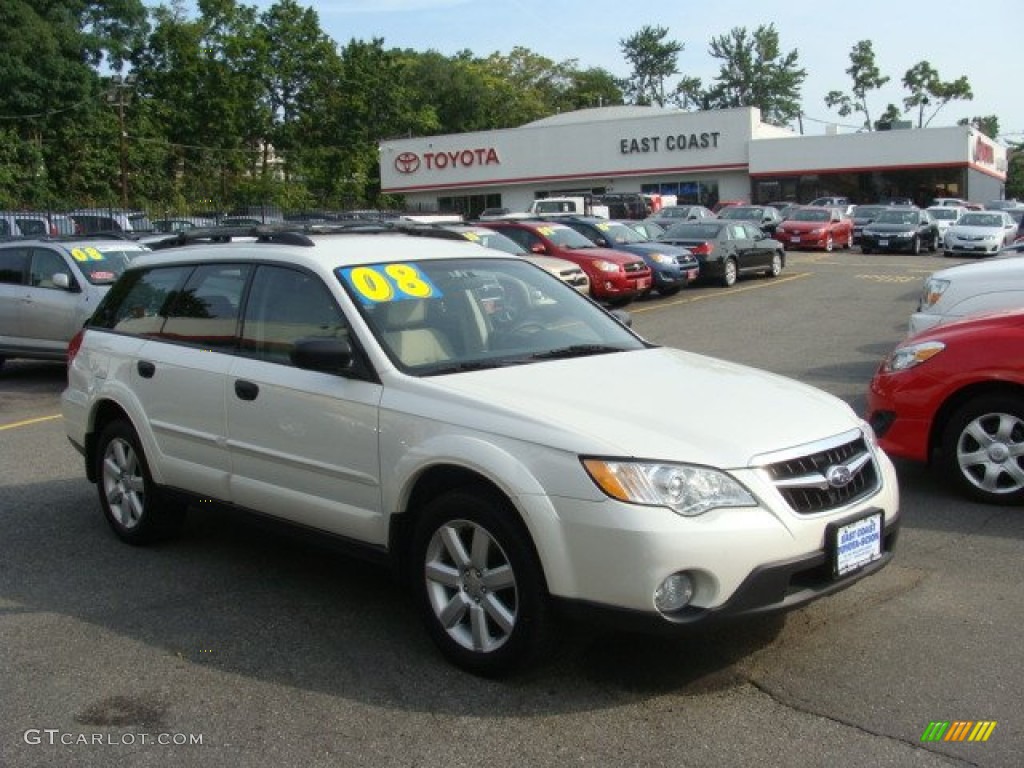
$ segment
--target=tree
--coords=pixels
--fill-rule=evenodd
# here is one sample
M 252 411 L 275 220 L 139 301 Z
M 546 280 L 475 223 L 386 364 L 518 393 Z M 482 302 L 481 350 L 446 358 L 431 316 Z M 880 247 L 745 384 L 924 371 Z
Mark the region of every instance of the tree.
M 1007 179 L 1005 187 L 1005 198 L 1010 199 L 1024 199 L 1024 143 L 1011 143 L 1008 149 L 1008 162 Z
M 898 121 L 902 118 L 902 114 L 899 108 L 894 104 L 890 103 L 879 119 L 875 122 L 874 126 L 875 130 L 881 130 L 887 127 L 892 127 L 892 124 Z
M 665 79 L 678 73 L 677 62 L 678 55 L 685 48 L 682 43 L 674 41 L 665 41 L 669 29 L 662 27 L 654 27 L 647 25 L 631 36 L 619 41 L 623 54 L 632 67 L 632 75 L 623 82 L 623 89 L 627 97 L 633 104 L 666 106 Z
M 787 125 L 800 114 L 800 88 L 806 76 L 806 70 L 797 67 L 798 53 L 795 49 L 783 55 L 779 46 L 779 36 L 773 24 L 759 26 L 751 35 L 746 28 L 735 28 L 729 33 L 712 39 L 709 46 L 709 54 L 722 62 L 714 83 L 705 91 L 698 78 L 688 78 L 681 81 L 675 92 L 677 102 L 684 106 L 693 105 L 703 109 L 722 109 L 740 107 L 758 107 L 765 121 L 777 125 Z
M 921 61 L 906 72 L 902 81 L 905 87 L 911 91 L 911 96 L 904 98 L 904 104 L 907 110 L 918 109 L 918 128 L 926 127 L 942 107 L 953 100 L 973 100 L 973 94 L 966 77 L 962 76 L 956 80 L 947 82 L 941 81 L 937 71 L 926 61 Z M 925 107 L 934 107 L 926 122 L 924 118 Z
M 855 113 L 864 114 L 864 127 L 870 131 L 873 127 L 866 95 L 871 91 L 880 89 L 891 78 L 882 75 L 876 65 L 872 42 L 868 40 L 862 40 L 855 44 L 850 53 L 851 66 L 846 70 L 852 80 L 851 94 L 846 94 L 837 90 L 830 91 L 825 98 L 826 105 L 831 108 L 836 108 L 841 116 L 848 116 Z
M 561 104 L 566 111 L 605 106 L 620 105 L 624 103 L 623 93 L 617 78 L 604 68 L 589 68 L 585 70 L 574 70 L 568 73 L 569 84 L 561 98 Z
M 999 134 L 999 118 L 995 115 L 990 115 L 986 116 L 978 116 L 970 118 L 963 118 L 958 121 L 957 125 L 970 125 L 991 138 L 997 138 Z

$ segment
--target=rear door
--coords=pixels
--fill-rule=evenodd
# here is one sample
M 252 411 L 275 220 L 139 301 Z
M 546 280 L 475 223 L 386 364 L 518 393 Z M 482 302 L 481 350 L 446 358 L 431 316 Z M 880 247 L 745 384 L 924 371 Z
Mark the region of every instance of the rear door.
M 347 320 L 320 276 L 285 265 L 261 265 L 255 272 L 245 312 L 239 356 L 233 359 L 225 389 L 228 438 L 232 463 L 231 496 L 236 504 L 361 541 L 386 545 L 387 527 L 381 511 L 380 467 L 378 445 L 378 409 L 383 387 L 373 379 L 365 362 L 350 373 L 329 373 L 300 369 L 293 364 L 290 355 L 296 340 L 303 338 L 344 339 L 355 345 Z
M 30 257 L 30 249 L 26 246 L 15 245 L 0 248 L 0 345 L 14 345 L 23 337 L 22 322 Z

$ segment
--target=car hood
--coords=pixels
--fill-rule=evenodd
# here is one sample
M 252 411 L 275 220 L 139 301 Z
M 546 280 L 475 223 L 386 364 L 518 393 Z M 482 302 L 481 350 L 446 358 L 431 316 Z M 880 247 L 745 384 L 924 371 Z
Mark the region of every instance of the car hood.
M 628 253 L 623 250 L 615 250 L 596 246 L 594 247 L 568 248 L 561 248 L 546 255 L 557 258 L 570 259 L 596 260 L 600 259 L 623 265 L 637 261 L 639 257 L 634 254 Z
M 988 227 L 957 225 L 953 225 L 949 231 L 954 234 L 962 236 L 981 237 L 1000 237 L 1004 234 L 1004 230 L 1000 227 Z
M 988 334 L 997 330 L 1024 326 L 1024 310 L 1017 308 L 1011 309 L 996 309 L 949 321 L 922 331 L 901 342 L 899 346 L 931 340 L 941 340 L 948 343 L 951 339 L 964 337 L 974 343 L 982 343 Z
M 417 379 L 413 385 L 430 387 L 432 401 L 444 400 L 450 416 L 466 427 L 556 447 L 576 453 L 690 462 L 733 468 L 748 466 L 757 455 L 797 446 L 854 429 L 862 422 L 844 402 L 820 390 L 771 373 L 671 348 L 656 348 Z
M 1024 259 L 1019 255 L 998 256 L 982 262 L 960 264 L 937 271 L 931 274 L 929 278 L 949 280 L 956 280 L 959 285 L 961 281 L 983 282 L 1004 287 L 1010 287 L 1005 281 L 1018 282 L 1024 278 Z

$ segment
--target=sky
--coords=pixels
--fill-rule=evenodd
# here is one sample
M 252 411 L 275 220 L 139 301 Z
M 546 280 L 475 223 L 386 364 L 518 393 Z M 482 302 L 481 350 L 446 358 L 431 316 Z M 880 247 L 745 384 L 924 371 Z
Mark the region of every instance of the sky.
M 840 132 L 853 132 L 862 123 L 862 115 L 840 116 L 823 103 L 829 90 L 851 91 L 849 52 L 859 40 L 871 40 L 880 72 L 892 78 L 885 87 L 868 95 L 868 106 L 874 120 L 892 103 L 903 109 L 902 99 L 910 93 L 900 83 L 905 72 L 920 60 L 928 61 L 944 82 L 966 76 L 974 93 L 973 101 L 951 101 L 932 118 L 930 127 L 953 125 L 963 117 L 997 115 L 1002 140 L 1024 142 L 1024 101 L 1019 94 L 1020 57 L 1015 36 L 1024 24 L 1024 0 L 989 0 L 978 6 L 957 0 L 774 0 L 765 3 L 748 0 L 663 0 L 629 3 L 615 0 L 299 0 L 317 11 L 322 29 L 339 45 L 382 37 L 385 48 L 407 48 L 451 55 L 467 49 L 480 58 L 521 46 L 557 62 L 576 60 L 578 68 L 602 67 L 619 78 L 631 74 L 619 43 L 647 25 L 668 28 L 667 39 L 685 45 L 677 61 L 681 75 L 701 77 L 706 87 L 718 73 L 719 61 L 708 54 L 709 40 L 743 26 L 751 33 L 760 25 L 775 24 L 783 53 L 796 49 L 807 76 L 802 87 L 805 134 L 824 133 L 829 122 L 840 125 Z M 271 1 L 239 0 L 243 4 L 269 8 Z

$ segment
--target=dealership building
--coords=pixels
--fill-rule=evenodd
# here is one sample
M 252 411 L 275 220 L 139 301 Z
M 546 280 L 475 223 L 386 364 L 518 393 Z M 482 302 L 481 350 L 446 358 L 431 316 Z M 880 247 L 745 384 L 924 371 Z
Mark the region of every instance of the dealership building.
M 634 193 L 675 195 L 678 202 L 711 205 L 720 200 L 745 200 L 758 203 L 785 201 L 805 203 L 822 195 L 848 196 L 854 202 L 865 203 L 901 197 L 925 206 L 933 197 L 958 197 L 981 203 L 1003 197 L 1007 165 L 1007 149 L 969 126 L 842 133 L 832 127 L 822 135 L 801 135 L 762 122 L 757 108 L 688 112 L 649 107 L 621 106 L 582 110 L 550 117 L 517 128 L 385 141 L 380 144 L 382 192 L 404 197 L 408 210 L 458 212 L 473 217 L 486 207 L 525 211 L 534 199 L 555 195 Z

